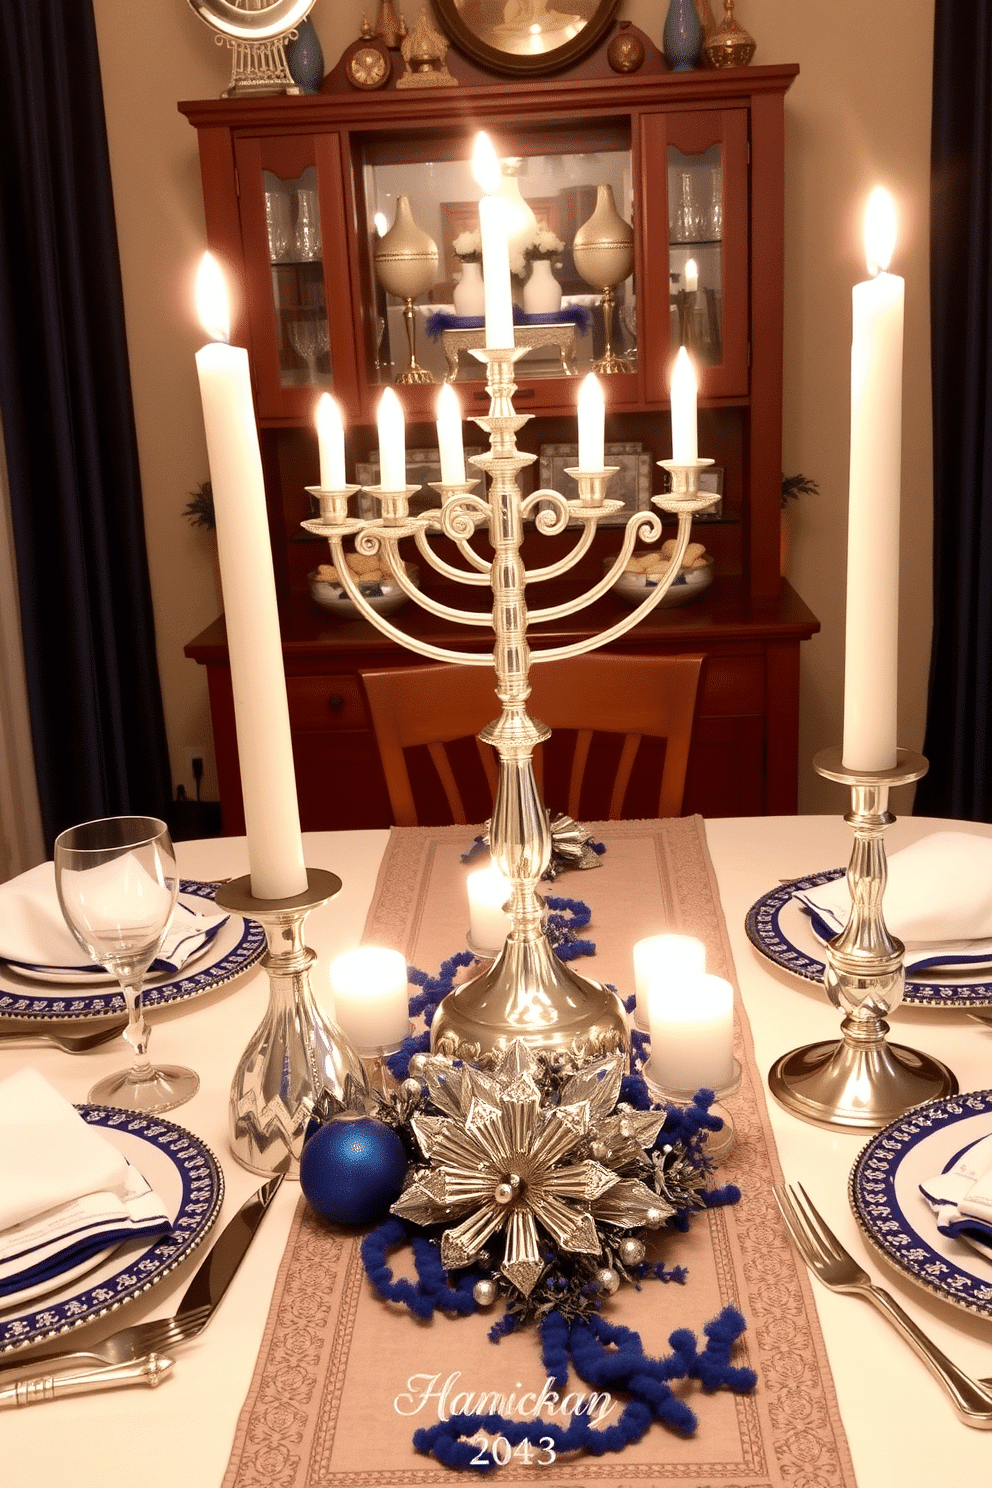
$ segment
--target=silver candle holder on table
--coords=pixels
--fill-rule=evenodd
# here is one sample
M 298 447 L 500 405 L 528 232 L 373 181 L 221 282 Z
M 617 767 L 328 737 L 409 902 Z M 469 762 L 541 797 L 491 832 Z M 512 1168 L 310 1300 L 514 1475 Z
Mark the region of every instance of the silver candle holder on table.
M 845 819 L 853 829 L 855 840 L 847 876 L 853 907 L 846 927 L 827 944 L 824 982 L 830 1001 L 844 1012 L 841 1040 L 809 1044 L 780 1057 L 767 1077 L 772 1094 L 790 1112 L 816 1124 L 842 1128 L 881 1128 L 918 1103 L 955 1094 L 959 1086 L 954 1075 L 942 1062 L 920 1051 L 887 1041 L 888 1025 L 884 1019 L 898 1007 L 904 995 L 904 944 L 886 928 L 882 910 L 887 871 L 883 837 L 886 829 L 895 819 L 888 809 L 889 789 L 922 778 L 928 767 L 925 757 L 900 749 L 893 770 L 859 771 L 845 768 L 838 746 L 820 752 L 812 762 L 819 775 L 850 787 L 852 806 Z
M 490 450 L 471 462 L 490 478 L 487 497 L 474 494 L 478 481 L 436 484 L 443 500 L 440 509 L 411 517 L 408 504 L 412 489 L 394 492 L 372 487 L 382 515 L 363 522 L 348 517 L 346 494 L 308 488 L 320 501 L 322 517 L 302 523 L 307 530 L 326 537 L 343 586 L 361 614 L 385 636 L 431 660 L 495 668 L 495 692 L 503 711 L 478 736 L 499 752 L 499 779 L 490 830 L 492 861 L 513 885 L 508 910 L 512 926 L 501 954 L 474 979 L 456 988 L 442 1001 L 432 1024 L 432 1050 L 482 1063 L 495 1047 L 519 1037 L 532 1047 L 591 1055 L 630 1047 L 627 1018 L 619 996 L 557 958 L 546 937 L 544 901 L 536 890 L 551 858 L 549 815 L 539 795 L 533 769 L 533 750 L 551 731 L 527 713 L 530 665 L 573 658 L 618 639 L 660 603 L 680 569 L 694 513 L 711 506 L 716 497 L 699 489 L 699 473 L 713 461 L 659 462 L 671 474 L 671 492 L 651 498 L 654 506 L 678 518 L 677 545 L 666 574 L 638 607 L 595 637 L 531 653 L 527 638 L 528 624 L 557 620 L 589 605 L 608 591 L 625 568 L 638 538 L 654 543 L 662 536 L 662 522 L 656 512 L 637 512 L 627 521 L 621 550 L 609 571 L 583 594 L 559 604 L 528 611 L 525 589 L 568 573 L 590 548 L 599 520 L 622 509 L 623 503 L 605 496 L 614 468 L 574 472 L 579 495 L 570 501 L 554 490 L 540 489 L 524 498 L 518 476 L 537 457 L 517 450 L 516 434 L 530 419 L 514 412 L 514 365 L 522 349 L 485 349 L 474 353 L 487 363 L 490 412 L 474 420 L 490 435 Z M 380 557 L 399 587 L 421 608 L 446 620 L 493 629 L 492 655 L 441 647 L 404 633 L 370 607 L 343 557 L 343 540 L 353 533 L 358 553 Z M 492 587 L 492 613 L 466 611 L 443 604 L 413 586 L 397 549 L 402 538 L 413 538 L 423 558 L 440 574 L 463 584 Z M 572 551 L 556 563 L 527 571 L 521 556 L 525 520 L 531 516 L 539 533 L 555 536 L 577 519 L 583 529 Z M 430 545 L 433 532 L 450 538 L 468 567 L 446 564 Z M 485 559 L 470 544 L 480 526 L 487 527 L 494 557 Z
M 322 1012 L 314 997 L 309 973 L 317 955 L 304 944 L 304 923 L 310 913 L 337 896 L 342 882 L 334 873 L 319 869 L 307 869 L 308 889 L 297 896 L 275 900 L 254 898 L 249 875 L 220 885 L 215 900 L 221 908 L 259 920 L 265 930 L 269 947 L 261 963 L 269 977 L 269 1001 L 266 1013 L 239 1062 L 231 1088 L 229 1115 L 230 1142 L 236 1161 L 254 1173 L 298 1178 L 300 1157 L 309 1122 L 316 1109 L 325 1117 L 339 1110 L 360 1107 L 369 1092 L 368 1078 L 360 1058 L 343 1031 Z

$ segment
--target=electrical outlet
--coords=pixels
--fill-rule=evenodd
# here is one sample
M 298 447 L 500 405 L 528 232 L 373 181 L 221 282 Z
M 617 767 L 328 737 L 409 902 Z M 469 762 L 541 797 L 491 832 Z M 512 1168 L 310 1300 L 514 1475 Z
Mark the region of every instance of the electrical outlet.
M 201 745 L 194 745 L 185 747 L 184 754 L 185 765 L 183 783 L 189 798 L 196 799 L 197 784 L 193 761 L 198 760 L 201 764 L 201 777 L 206 764 L 206 754 L 205 747 Z

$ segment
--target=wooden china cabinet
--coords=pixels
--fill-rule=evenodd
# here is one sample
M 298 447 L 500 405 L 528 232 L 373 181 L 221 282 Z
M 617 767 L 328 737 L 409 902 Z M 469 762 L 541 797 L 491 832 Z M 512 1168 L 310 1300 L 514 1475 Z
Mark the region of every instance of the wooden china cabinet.
M 723 472 L 721 513 L 693 529 L 715 559 L 714 584 L 691 605 L 657 610 L 613 648 L 618 651 L 704 652 L 707 657 L 685 806 L 708 815 L 784 814 L 797 809 L 799 647 L 819 623 L 780 575 L 784 97 L 798 69 L 790 65 L 672 74 L 648 39 L 642 70 L 619 76 L 606 63 L 609 34 L 596 52 L 565 74 L 535 79 L 489 78 L 449 51 L 459 86 L 354 91 L 335 68 L 319 95 L 181 103 L 198 134 L 209 246 L 231 270 L 241 292 L 232 338 L 249 349 L 267 486 L 302 819 L 306 829 L 387 825 L 389 805 L 358 673 L 370 667 L 419 663 L 362 621 L 338 619 L 311 601 L 306 574 L 327 559 L 326 545 L 301 530 L 318 474 L 313 414 L 317 393 L 331 388 L 346 411 L 349 479 L 375 482 L 377 396 L 410 361 L 401 304 L 384 295 L 372 270 L 375 235 L 391 225 L 398 195 L 408 195 L 416 221 L 437 241 L 441 262 L 432 303 L 417 303 L 417 359 L 444 378 L 443 346 L 427 334 L 432 311 L 445 312 L 457 270 L 449 239 L 470 220 L 478 195 L 468 164 L 475 132 L 484 126 L 517 172 L 522 195 L 567 244 L 557 272 L 570 305 L 581 306 L 575 360 L 580 374 L 602 350 L 603 326 L 596 298 L 575 273 L 568 245 L 606 181 L 635 234 L 634 273 L 620 289 L 611 340 L 633 369 L 606 377 L 607 441 L 633 447 L 632 505 L 661 489 L 655 461 L 671 453 L 666 369 L 675 348 L 688 335 L 701 370 L 699 448 Z M 556 349 L 536 348 L 518 363 L 517 411 L 533 415 L 517 442 L 535 455 L 575 442 L 576 377 L 565 375 Z M 186 646 L 186 654 L 207 667 L 225 831 L 243 831 L 232 696 L 222 617 Z M 434 386 L 401 385 L 409 449 L 435 451 Z M 533 637 L 558 642 L 601 630 L 619 617 L 623 601 L 612 595 Z M 587 587 L 621 543 L 618 530 L 605 527 L 560 594 L 542 585 L 541 604 Z M 396 623 L 434 642 L 486 649 L 484 634 L 459 631 L 410 605 Z M 456 385 L 467 417 L 486 408 L 481 366 L 462 353 Z M 530 534 L 524 552 L 530 564 L 547 563 L 575 541 Z M 424 588 L 464 606 L 466 591 L 442 582 L 420 563 Z M 522 481 L 540 482 L 537 461 Z M 690 294 L 690 257 L 699 287 Z

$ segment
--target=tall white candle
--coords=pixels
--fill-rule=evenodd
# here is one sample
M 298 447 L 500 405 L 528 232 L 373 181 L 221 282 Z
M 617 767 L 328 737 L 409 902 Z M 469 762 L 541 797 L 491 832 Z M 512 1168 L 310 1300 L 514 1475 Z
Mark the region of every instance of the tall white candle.
M 870 194 L 865 215 L 865 249 L 872 278 L 853 287 L 851 422 L 843 758 L 845 768 L 866 771 L 891 769 L 897 760 L 897 679 L 904 279 L 886 272 L 895 243 L 895 211 L 891 196 L 880 187 Z
M 649 988 L 653 985 L 681 987 L 684 982 L 705 972 L 706 947 L 699 939 L 683 935 L 665 933 L 645 938 L 634 945 L 632 950 L 635 985 L 635 1021 L 640 1028 L 648 1029 Z
M 578 469 L 587 472 L 601 471 L 605 466 L 604 443 L 604 424 L 605 414 L 604 397 L 601 385 L 595 374 L 589 372 L 580 385 L 578 399 Z
M 441 473 L 441 483 L 451 485 L 464 484 L 466 477 L 462 425 L 462 409 L 456 392 L 450 384 L 445 383 L 439 393 L 436 405 L 436 425 L 438 437 Z
M 282 899 L 305 892 L 308 883 L 303 854 L 282 650 L 261 461 L 254 416 L 247 351 L 226 344 L 229 322 L 226 290 L 220 269 L 211 255 L 205 255 L 197 280 L 197 305 L 205 330 L 221 338 L 200 349 L 196 356 L 215 512 L 247 836 L 252 895 L 260 899 Z
M 384 491 L 403 491 L 406 486 L 405 422 L 402 406 L 398 397 L 392 388 L 386 388 L 381 396 L 377 411 L 377 421 L 380 459 L 380 484 Z
M 409 1030 L 408 991 L 405 958 L 395 950 L 363 946 L 337 957 L 330 965 L 329 976 L 334 1002 L 334 1019 L 360 1052 L 397 1046 L 407 1037 Z
M 470 916 L 470 936 L 474 948 L 481 952 L 496 955 L 501 951 L 512 922 L 503 907 L 512 897 L 512 884 L 494 865 L 469 874 L 467 882 Z
M 488 134 L 480 132 L 476 138 L 473 154 L 472 168 L 475 179 L 485 193 L 479 202 L 479 212 L 484 284 L 485 343 L 488 348 L 503 349 L 514 346 L 509 256 L 510 211 L 506 199 L 499 194 L 502 176 L 499 160 Z
M 346 477 L 344 436 L 343 423 L 340 405 L 331 395 L 325 392 L 318 399 L 316 414 L 320 475 L 320 488 L 330 491 L 342 491 L 347 484 Z
M 651 1055 L 647 1073 L 651 1081 L 667 1092 L 694 1094 L 700 1087 L 720 1091 L 731 1083 L 733 1074 L 733 989 L 727 981 L 705 973 L 680 985 L 653 985 L 649 992 L 649 1012 Z
M 682 465 L 695 463 L 698 456 L 697 429 L 697 381 L 692 362 L 684 346 L 677 353 L 673 367 L 670 386 L 673 462 Z

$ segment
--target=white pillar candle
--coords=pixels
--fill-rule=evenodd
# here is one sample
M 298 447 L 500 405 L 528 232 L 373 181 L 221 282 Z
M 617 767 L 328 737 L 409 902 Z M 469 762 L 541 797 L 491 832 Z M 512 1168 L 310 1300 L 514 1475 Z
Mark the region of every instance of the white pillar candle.
M 406 486 L 405 422 L 402 406 L 398 397 L 392 388 L 386 388 L 380 398 L 377 411 L 377 421 L 380 459 L 380 484 L 384 491 L 403 491 Z
M 677 464 L 685 465 L 694 463 L 698 456 L 697 429 L 697 381 L 692 362 L 684 346 L 681 346 L 676 356 L 671 377 L 670 390 L 673 460 Z
M 578 469 L 587 472 L 599 472 L 605 467 L 604 443 L 604 426 L 605 414 L 604 397 L 601 385 L 595 374 L 589 372 L 580 385 L 578 399 Z
M 690 294 L 695 294 L 698 289 L 698 267 L 694 258 L 689 258 L 684 265 L 683 273 L 684 287 L 686 292 Z
M 728 981 L 705 973 L 680 984 L 652 984 L 649 989 L 649 1014 L 651 1053 L 648 1075 L 652 1082 L 667 1092 L 694 1094 L 700 1087 L 719 1091 L 728 1086 L 733 1078 L 733 989 Z
M 843 764 L 848 769 L 873 771 L 893 768 L 897 758 L 897 672 L 904 279 L 886 272 L 895 242 L 895 208 L 888 193 L 877 187 L 870 195 L 865 216 L 865 248 L 872 279 L 853 286 L 851 416 Z
M 461 405 L 454 389 L 450 384 L 444 384 L 439 393 L 436 405 L 436 424 L 439 446 L 441 483 L 451 485 L 459 485 L 465 483 L 466 475 L 463 441 Z
M 505 349 L 514 345 L 509 257 L 509 205 L 500 192 L 502 176 L 499 160 L 488 134 L 481 132 L 476 138 L 473 154 L 472 169 L 474 177 L 485 193 L 479 202 L 479 213 L 484 285 L 485 343 L 488 348 Z
M 226 288 L 216 260 L 205 254 L 197 280 L 197 304 L 205 329 L 222 338 L 200 349 L 196 355 L 214 505 L 236 723 L 252 893 L 258 899 L 282 899 L 303 893 L 307 889 L 273 567 L 261 462 L 253 406 L 247 351 L 225 344 L 229 332 Z
M 329 967 L 329 979 L 334 1001 L 334 1019 L 360 1052 L 398 1046 L 409 1034 L 409 1020 L 407 972 L 404 958 L 398 951 L 375 947 L 363 946 L 337 957 Z
M 632 951 L 635 983 L 635 1020 L 640 1028 L 648 1029 L 648 994 L 650 985 L 680 986 L 687 980 L 705 972 L 706 951 L 703 942 L 693 937 L 669 933 L 648 937 L 634 944 Z
M 342 491 L 347 484 L 346 477 L 344 436 L 343 423 L 340 405 L 331 395 L 325 392 L 318 399 L 316 414 L 320 473 L 319 480 L 321 489 L 329 491 Z
M 493 865 L 469 874 L 467 880 L 470 916 L 470 935 L 473 947 L 481 952 L 488 952 L 495 956 L 501 951 L 512 924 L 510 917 L 504 910 L 512 895 L 512 883 Z

